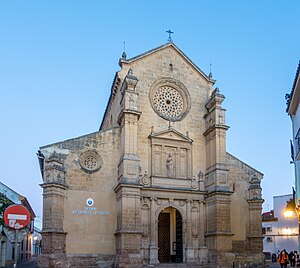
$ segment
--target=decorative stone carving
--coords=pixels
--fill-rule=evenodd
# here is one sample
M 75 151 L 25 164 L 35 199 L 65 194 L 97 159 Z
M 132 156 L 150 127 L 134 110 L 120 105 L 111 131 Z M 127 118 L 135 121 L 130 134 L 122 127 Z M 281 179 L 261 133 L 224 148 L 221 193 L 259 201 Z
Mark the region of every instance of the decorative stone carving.
M 195 179 L 194 177 L 193 180 L 191 182 L 191 188 L 193 189 L 197 189 L 198 188 L 198 184 L 196 180 Z
M 204 175 L 202 171 L 200 170 L 198 174 L 199 188 L 199 190 L 205 190 L 205 189 L 204 182 L 205 184 L 204 179 Z
M 49 158 L 45 160 L 44 175 L 44 183 L 52 183 L 65 184 L 65 171 L 64 162 L 62 159 L 61 155 L 55 151 L 49 156 Z
M 156 133 L 152 131 L 149 137 L 150 138 L 151 154 L 151 172 L 150 177 L 154 177 L 153 176 L 161 178 L 163 177 L 168 178 L 191 179 L 192 173 L 192 157 L 191 150 L 193 141 L 188 137 L 179 132 L 172 128 L 167 128 L 169 129 Z M 185 187 L 190 189 L 191 185 L 189 179 Z M 152 183 L 156 183 L 152 181 Z M 181 187 L 184 185 L 180 185 Z
M 80 162 L 79 162 L 82 169 L 83 170 L 88 173 L 92 173 L 98 171 L 101 167 L 103 162 L 101 157 L 97 151 L 93 150 L 89 150 L 84 152 L 83 152 L 80 157 Z
M 149 186 L 150 184 L 150 179 L 147 174 L 146 171 L 144 175 L 142 178 L 142 184 L 145 186 Z
M 170 152 L 169 154 L 166 162 L 167 173 L 167 177 L 173 177 L 174 175 L 174 165 L 173 156 Z
M 181 200 L 180 199 L 179 204 L 182 208 L 185 204 L 185 201 Z
M 260 184 L 260 180 L 258 179 L 256 175 L 253 175 L 249 183 L 250 184 L 249 189 L 249 198 L 252 199 L 262 199 L 261 188 Z

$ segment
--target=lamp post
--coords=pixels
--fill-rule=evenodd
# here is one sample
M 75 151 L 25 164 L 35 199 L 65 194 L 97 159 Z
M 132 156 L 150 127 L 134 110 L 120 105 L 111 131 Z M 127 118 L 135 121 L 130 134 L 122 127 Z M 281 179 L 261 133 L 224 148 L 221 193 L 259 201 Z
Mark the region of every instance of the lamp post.
M 39 238 L 37 234 L 34 236 L 34 254 L 36 257 L 39 253 L 38 250 L 39 242 Z
M 298 252 L 300 252 L 300 207 L 297 206 L 295 202 L 295 191 L 293 188 L 293 197 L 288 201 L 285 209 L 283 213 L 285 218 L 294 218 L 296 213 L 296 215 L 298 220 Z

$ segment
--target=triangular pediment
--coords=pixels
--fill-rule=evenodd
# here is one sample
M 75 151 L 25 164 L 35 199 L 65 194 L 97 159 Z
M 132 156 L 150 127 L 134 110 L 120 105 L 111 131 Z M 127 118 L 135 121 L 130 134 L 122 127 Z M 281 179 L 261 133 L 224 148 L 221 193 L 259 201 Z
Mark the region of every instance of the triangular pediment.
M 194 141 L 187 136 L 189 135 L 185 135 L 176 130 L 172 128 L 168 128 L 170 129 L 162 131 L 154 133 L 156 132 L 154 132 L 149 135 L 149 138 L 155 138 L 164 139 L 180 141 L 192 143 Z
M 172 49 L 185 61 L 195 70 L 208 82 L 213 84 L 217 81 L 208 76 L 194 63 L 192 61 L 189 57 L 185 54 L 172 42 L 169 42 L 156 48 L 150 50 L 146 52 L 136 56 L 128 59 L 121 59 L 121 63 L 129 63 L 140 60 L 151 55 L 156 53 L 156 52 L 164 50 L 170 48 Z

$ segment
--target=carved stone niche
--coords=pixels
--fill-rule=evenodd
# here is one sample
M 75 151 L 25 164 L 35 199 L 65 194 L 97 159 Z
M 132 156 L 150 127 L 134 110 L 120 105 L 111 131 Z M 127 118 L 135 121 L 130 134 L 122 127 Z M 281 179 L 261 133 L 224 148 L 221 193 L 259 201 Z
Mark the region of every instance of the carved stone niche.
M 163 184 L 165 187 L 172 186 L 184 188 L 191 188 L 192 168 L 192 156 L 191 152 L 193 139 L 192 140 L 187 136 L 170 127 L 168 130 L 162 131 L 157 133 L 153 132 L 149 135 L 151 150 L 150 164 L 151 168 L 150 175 L 152 183 L 150 184 Z

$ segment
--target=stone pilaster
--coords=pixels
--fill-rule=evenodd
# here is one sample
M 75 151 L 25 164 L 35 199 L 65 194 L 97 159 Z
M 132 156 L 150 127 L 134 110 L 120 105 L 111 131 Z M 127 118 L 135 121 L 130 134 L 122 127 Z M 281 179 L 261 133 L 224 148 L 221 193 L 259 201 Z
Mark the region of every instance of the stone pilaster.
M 262 205 L 264 201 L 261 194 L 260 180 L 255 176 L 253 176 L 250 181 L 250 185 L 248 190 L 249 192 L 249 197 L 248 201 L 249 207 L 249 226 L 247 238 L 248 240 L 248 252 L 259 253 L 263 252 L 262 230 L 261 232 L 262 220 Z
M 125 78 L 121 89 L 123 96 L 121 103 L 122 110 L 119 117 L 118 121 L 121 127 L 121 156 L 118 167 L 118 184 L 115 188 L 117 199 L 117 227 L 116 234 L 117 251 L 116 262 L 118 267 L 142 267 L 142 257 L 140 253 L 141 236 L 142 232 L 141 228 L 140 179 L 139 173 L 140 169 L 140 161 L 137 148 L 137 136 L 138 122 L 140 115 L 138 93 L 136 87 L 138 80 L 133 74 L 130 69 Z
M 226 157 L 226 132 L 229 127 L 225 123 L 225 109 L 223 109 L 221 105 L 225 98 L 222 94 L 219 93 L 219 89 L 217 87 L 213 92 L 211 97 L 206 106 L 208 112 L 205 116 L 206 126 L 206 130 L 204 134 L 206 141 L 206 168 L 207 166 L 205 177 L 205 188 L 208 192 L 223 191 L 229 191 L 227 176 L 228 178 L 228 169 Z
M 186 218 L 190 220 L 187 221 L 186 228 L 186 262 L 190 263 L 191 262 L 195 262 L 194 249 L 194 248 L 192 245 L 191 228 L 192 228 L 191 223 L 192 225 L 191 208 L 191 204 L 192 200 L 186 200 Z
M 141 113 L 139 109 L 139 95 L 136 90 L 136 86 L 139 80 L 133 75 L 130 69 L 124 80 L 122 88 L 123 96 L 121 102 L 122 110 L 118 119 L 118 121 L 122 129 L 121 134 L 121 158 L 118 167 L 118 178 L 120 183 L 124 183 L 135 184 L 139 185 L 139 176 L 140 160 L 137 151 L 137 137 L 138 121 Z
M 42 248 L 43 249 L 42 254 L 39 258 L 39 267 L 66 267 L 66 253 L 65 249 L 66 245 L 66 237 L 67 233 L 65 232 L 63 227 L 64 211 L 64 203 L 67 186 L 65 182 L 65 170 L 62 162 L 58 154 L 54 152 L 49 158 L 44 161 L 43 179 L 44 183 L 40 185 L 43 189 L 43 228 L 41 233 L 43 237 Z
M 206 164 L 207 168 L 205 174 L 205 189 L 208 193 L 206 200 L 206 211 L 207 229 L 205 234 L 207 247 L 211 253 L 211 263 L 218 267 L 224 267 L 232 265 L 232 259 L 235 257 L 230 255 L 230 251 L 232 250 L 232 239 L 230 213 L 231 194 L 228 183 L 228 168 L 226 156 L 226 132 L 229 127 L 225 123 L 225 109 L 223 109 L 221 105 L 225 98 L 220 92 L 218 88 L 213 91 L 210 99 L 206 105 L 207 111 L 208 111 L 205 117 L 206 123 L 206 130 L 204 134 L 206 141 Z
M 157 230 L 156 225 L 156 219 L 155 214 L 156 204 L 157 198 L 150 198 L 151 202 L 150 213 L 150 250 L 149 263 L 150 265 L 154 265 L 158 263 L 158 247 L 156 239 L 156 234 Z
M 142 233 L 141 225 L 141 221 L 140 186 L 118 185 L 115 190 L 117 195 L 117 229 L 115 234 L 116 238 L 116 246 L 117 256 L 116 261 L 119 268 L 132 267 L 142 267 L 142 258 L 140 252 L 141 237 Z

